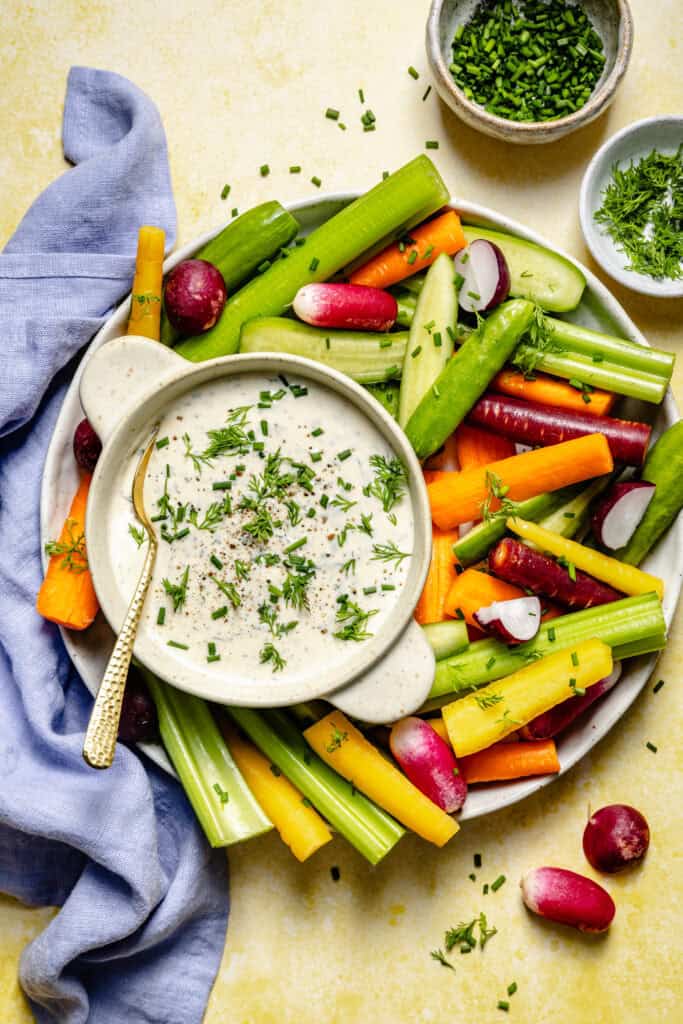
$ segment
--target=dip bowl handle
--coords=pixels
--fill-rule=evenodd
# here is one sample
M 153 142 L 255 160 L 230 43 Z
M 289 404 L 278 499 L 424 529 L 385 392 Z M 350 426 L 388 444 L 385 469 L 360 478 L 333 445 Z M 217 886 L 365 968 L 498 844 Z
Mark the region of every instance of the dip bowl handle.
M 413 713 L 427 700 L 434 679 L 435 657 L 431 647 L 419 625 L 412 618 L 406 628 L 387 653 L 372 669 L 348 685 L 325 696 L 328 701 L 347 715 L 371 724 L 388 724 Z
M 136 407 L 144 394 L 167 383 L 186 372 L 190 363 L 159 342 L 141 336 L 127 335 L 106 343 L 94 352 L 83 369 L 79 391 L 81 403 L 89 421 L 104 444 L 120 421 Z

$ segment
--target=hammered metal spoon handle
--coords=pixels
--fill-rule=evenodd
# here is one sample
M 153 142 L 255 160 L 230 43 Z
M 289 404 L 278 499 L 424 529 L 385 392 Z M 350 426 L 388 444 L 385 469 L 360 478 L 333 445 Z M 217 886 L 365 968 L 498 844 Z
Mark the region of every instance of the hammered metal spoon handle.
M 83 757 L 92 768 L 109 768 L 113 762 L 124 693 L 138 627 L 147 593 L 152 579 L 158 545 L 155 531 L 145 512 L 143 501 L 144 478 L 157 434 L 156 429 L 138 464 L 133 483 L 133 503 L 137 516 L 147 533 L 148 548 L 141 574 L 105 671 L 91 714 L 83 745 Z

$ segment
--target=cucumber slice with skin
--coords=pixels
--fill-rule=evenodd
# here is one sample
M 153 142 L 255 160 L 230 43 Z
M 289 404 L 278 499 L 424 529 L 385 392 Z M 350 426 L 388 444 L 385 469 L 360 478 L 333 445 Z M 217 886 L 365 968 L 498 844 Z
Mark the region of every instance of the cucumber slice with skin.
M 641 479 L 655 485 L 655 493 L 632 537 L 626 546 L 615 553 L 615 557 L 629 564 L 638 566 L 673 522 L 683 506 L 683 420 L 679 420 L 661 435 L 649 452 L 642 470 Z
M 582 272 L 565 258 L 546 248 L 508 234 L 470 225 L 463 225 L 463 231 L 469 244 L 476 239 L 485 239 L 496 244 L 502 251 L 508 264 L 511 278 L 510 296 L 529 299 L 547 311 L 564 312 L 575 309 L 580 302 L 586 283 Z
M 441 254 L 430 267 L 418 300 L 410 330 L 403 366 L 399 403 L 398 423 L 404 429 L 413 412 L 452 356 L 454 332 L 457 318 L 458 299 L 454 279 L 453 262 L 447 254 Z
M 292 319 L 277 317 L 264 317 L 251 320 L 242 327 L 239 350 L 243 353 L 278 352 L 309 358 L 344 373 L 362 384 L 376 383 L 399 377 L 404 360 L 408 336 L 407 332 L 384 334 L 321 329 L 313 327 Z

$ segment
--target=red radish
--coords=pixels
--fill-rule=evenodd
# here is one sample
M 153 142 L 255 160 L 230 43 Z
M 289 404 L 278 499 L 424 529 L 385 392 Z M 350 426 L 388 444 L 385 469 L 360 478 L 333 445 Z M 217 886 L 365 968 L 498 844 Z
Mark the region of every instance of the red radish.
M 86 417 L 78 425 L 74 433 L 73 442 L 74 457 L 79 466 L 88 472 L 93 472 L 102 449 L 101 441 Z
M 577 694 L 568 698 L 548 711 L 538 716 L 529 722 L 519 730 L 520 734 L 524 739 L 538 741 L 553 738 L 566 729 L 589 707 L 613 688 L 620 679 L 622 670 L 620 662 L 615 662 L 612 673 L 589 688 L 583 696 Z
M 587 877 L 566 869 L 554 867 L 542 867 L 530 870 L 521 880 L 522 898 L 528 909 L 541 916 L 557 922 L 575 927 L 584 932 L 599 933 L 607 930 L 613 919 L 616 908 L 611 896 L 599 885 Z
M 590 817 L 583 834 L 583 847 L 586 858 L 595 869 L 607 873 L 614 873 L 640 861 L 644 856 L 649 846 L 650 834 L 647 821 L 639 811 L 629 805 L 615 804 L 601 808 Z
M 223 278 L 218 268 L 208 261 L 199 259 L 181 261 L 169 274 L 166 280 L 164 294 L 164 306 L 170 322 L 182 335 L 195 335 L 203 333 L 213 327 L 221 314 L 227 298 L 227 292 Z
M 372 331 L 386 331 L 393 326 L 397 315 L 397 303 L 394 297 L 381 289 L 363 285 L 345 284 L 312 283 L 299 288 L 293 302 L 293 309 L 297 316 L 306 323 L 323 328 L 341 328 Z
M 526 401 L 488 392 L 472 407 L 466 422 L 487 428 L 513 441 L 534 446 L 546 446 L 561 443 L 587 434 L 602 433 L 606 437 L 614 460 L 628 465 L 641 466 L 645 458 L 652 429 L 648 424 L 599 416 L 588 411 L 580 412 Z
M 467 795 L 467 786 L 463 776 L 459 774 L 455 757 L 451 748 L 426 721 L 416 717 L 406 717 L 395 724 L 391 729 L 390 746 L 393 755 L 410 781 L 445 812 L 452 813 L 461 808 Z
M 459 304 L 466 312 L 480 312 L 488 310 L 498 305 L 508 297 L 510 289 L 510 273 L 504 254 L 496 244 L 483 239 L 476 239 L 456 255 L 454 262 L 456 272 L 462 276 L 463 282 L 459 290 Z
M 498 543 L 489 556 L 489 569 L 494 575 L 507 582 L 555 600 L 571 609 L 582 609 L 613 602 L 623 597 L 621 593 L 581 571 L 561 566 L 558 562 L 546 555 L 513 538 L 505 538 Z
M 494 634 L 506 644 L 520 644 L 536 637 L 541 621 L 541 603 L 537 597 L 522 597 L 496 602 L 475 612 L 474 617 L 478 625 L 486 632 Z
M 643 481 L 627 481 L 615 484 L 597 505 L 592 517 L 592 530 L 598 542 L 610 549 L 616 550 L 626 545 L 644 516 L 648 506 L 655 493 L 655 484 Z

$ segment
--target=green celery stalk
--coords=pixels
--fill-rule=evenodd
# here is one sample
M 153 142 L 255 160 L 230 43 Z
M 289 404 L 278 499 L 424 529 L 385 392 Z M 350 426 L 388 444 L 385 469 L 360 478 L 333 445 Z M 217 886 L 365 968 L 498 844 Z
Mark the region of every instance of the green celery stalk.
M 549 329 L 552 340 L 573 353 L 601 357 L 604 361 L 637 371 L 641 371 L 670 381 L 675 363 L 675 354 L 652 348 L 643 346 L 629 340 L 604 334 L 558 318 L 547 317 L 545 321 Z
M 399 384 L 391 380 L 383 382 L 365 385 L 366 389 L 383 407 L 395 420 L 398 414 L 399 394 Z
M 254 743 L 311 802 L 333 827 L 341 834 L 373 865 L 378 863 L 397 843 L 405 831 L 396 821 L 364 796 L 323 762 L 311 749 L 297 728 L 283 712 L 278 710 L 257 711 L 245 708 L 229 707 L 229 714 Z
M 595 363 L 589 355 L 567 351 L 558 352 L 550 351 L 540 351 L 530 345 L 520 344 L 516 350 L 513 365 L 519 360 L 523 368 L 527 360 L 532 360 L 536 369 L 570 380 L 648 402 L 659 404 L 663 399 L 669 383 L 667 378 L 606 361 Z
M 316 328 L 285 317 L 260 317 L 252 320 L 242 328 L 240 340 L 240 353 L 274 352 L 305 357 L 324 364 L 343 373 L 364 384 L 381 382 L 400 377 L 408 339 L 408 332 L 384 334 Z
M 574 538 L 587 524 L 590 517 L 590 507 L 595 498 L 605 490 L 615 477 L 616 474 L 611 473 L 595 479 L 590 484 L 550 513 L 536 521 L 544 528 L 567 538 Z
M 397 313 L 396 324 L 403 327 L 410 327 L 413 320 L 417 303 L 417 299 L 415 295 L 407 291 L 398 291 L 394 294 L 397 304 Z
M 311 282 L 326 281 L 368 250 L 401 235 L 445 204 L 448 199 L 448 191 L 432 162 L 424 155 L 420 155 L 351 203 L 311 233 L 303 246 L 291 250 L 286 259 L 278 259 L 270 268 L 247 284 L 228 301 L 218 322 L 209 332 L 180 343 L 175 351 L 193 361 L 199 361 L 236 352 L 239 344 L 240 330 L 245 322 L 257 316 L 280 316 L 291 304 L 299 288 Z
M 453 657 L 437 662 L 434 682 L 429 698 L 437 698 L 475 688 L 510 674 L 522 667 L 531 659 L 545 655 L 591 638 L 598 638 L 612 647 L 615 660 L 659 650 L 665 646 L 666 626 L 660 601 L 654 593 L 624 599 L 562 616 L 541 625 L 539 632 L 533 640 L 512 649 L 495 640 L 483 640 L 473 643 L 463 652 Z
M 139 666 L 156 705 L 162 740 L 192 806 L 212 847 L 223 847 L 255 837 L 271 829 L 272 825 L 252 795 L 230 754 L 206 702 L 199 698 L 182 692 L 161 681 L 149 671 Z
M 470 644 L 466 625 L 464 621 L 454 620 L 426 624 L 421 627 L 433 651 L 437 661 L 448 657 L 466 648 Z

